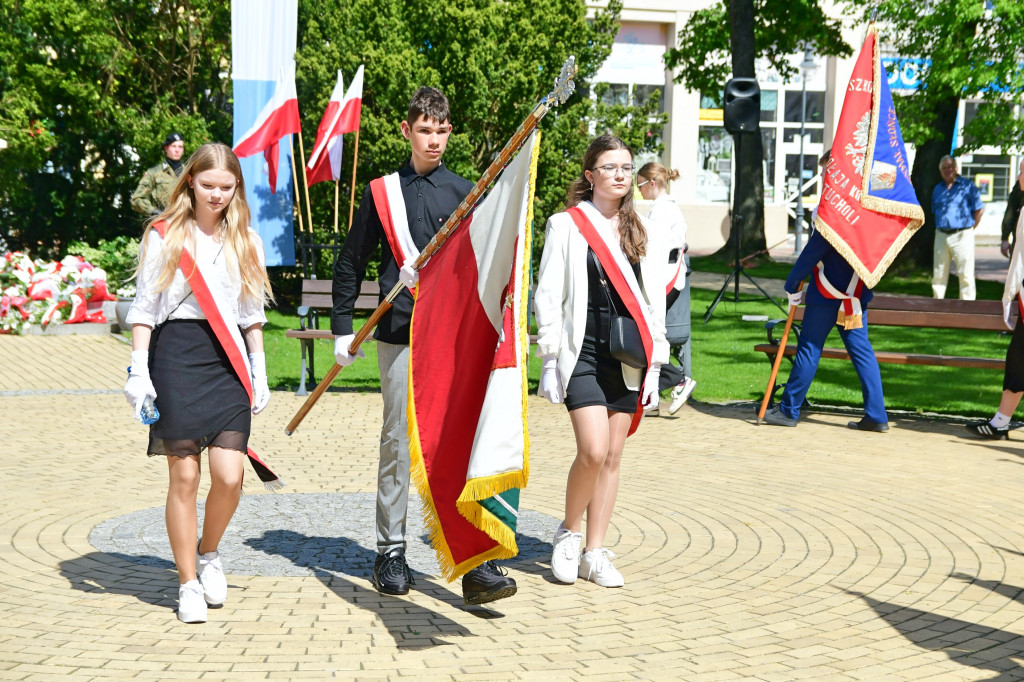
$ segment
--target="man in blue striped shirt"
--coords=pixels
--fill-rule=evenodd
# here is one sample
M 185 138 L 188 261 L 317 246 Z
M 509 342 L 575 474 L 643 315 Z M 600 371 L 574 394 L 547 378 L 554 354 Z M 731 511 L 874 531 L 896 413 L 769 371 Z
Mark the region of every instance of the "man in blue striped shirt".
M 959 280 L 959 299 L 972 300 L 976 299 L 974 274 L 975 244 L 974 231 L 980 222 L 984 211 L 979 190 L 974 183 L 959 175 L 956 159 L 946 154 L 940 161 L 939 168 L 943 180 L 933 189 L 932 206 L 936 228 L 933 255 L 933 274 L 932 281 L 933 297 L 937 299 L 944 298 L 948 281 L 951 261 L 955 261 Z

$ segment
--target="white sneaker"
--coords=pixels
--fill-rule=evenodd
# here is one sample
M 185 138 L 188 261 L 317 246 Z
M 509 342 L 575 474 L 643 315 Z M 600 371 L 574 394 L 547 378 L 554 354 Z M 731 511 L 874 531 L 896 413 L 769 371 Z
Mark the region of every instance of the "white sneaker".
M 553 549 L 551 565 L 555 579 L 563 583 L 572 584 L 577 580 L 580 558 L 580 548 L 582 541 L 582 533 L 569 531 L 560 524 L 555 532 L 553 540 Z
M 686 402 L 692 393 L 697 383 L 694 379 L 685 376 L 684 379 L 671 390 L 671 402 L 669 406 L 669 414 L 674 415 Z
M 185 623 L 203 623 L 207 621 L 207 605 L 203 595 L 203 588 L 197 580 L 191 580 L 179 586 L 179 602 L 177 612 L 178 619 Z
M 615 555 L 609 550 L 601 548 L 584 552 L 579 564 L 578 574 L 580 578 L 584 578 L 604 587 L 620 587 L 624 585 L 624 579 L 621 573 L 612 565 L 611 560 Z
M 204 554 L 197 554 L 196 567 L 198 579 L 201 584 L 206 603 L 212 606 L 221 606 L 225 602 L 227 591 L 227 584 L 218 552 L 214 551 Z

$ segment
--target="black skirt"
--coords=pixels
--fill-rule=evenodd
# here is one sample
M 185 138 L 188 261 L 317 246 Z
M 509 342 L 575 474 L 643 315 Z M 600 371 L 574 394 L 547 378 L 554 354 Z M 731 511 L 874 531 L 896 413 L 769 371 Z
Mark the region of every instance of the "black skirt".
M 172 320 L 156 327 L 150 346 L 150 374 L 157 393 L 156 405 L 161 417 L 150 428 L 148 454 L 153 455 L 187 456 L 197 455 L 206 447 L 221 447 L 246 452 L 252 417 L 250 404 L 244 387 L 232 367 L 207 320 Z
M 632 414 L 636 412 L 639 392 L 627 388 L 622 375 L 622 366 L 620 362 L 611 357 L 607 342 L 603 344 L 590 337 L 585 337 L 582 346 L 581 351 L 566 389 L 565 405 L 569 411 L 588 406 L 603 406 L 612 411 Z
M 1011 340 L 1007 350 L 1003 384 L 1003 389 L 1013 392 L 1019 392 L 1024 391 L 1024 324 L 1019 316 L 1012 334 Z M 1017 299 L 1012 302 L 1016 305 Z

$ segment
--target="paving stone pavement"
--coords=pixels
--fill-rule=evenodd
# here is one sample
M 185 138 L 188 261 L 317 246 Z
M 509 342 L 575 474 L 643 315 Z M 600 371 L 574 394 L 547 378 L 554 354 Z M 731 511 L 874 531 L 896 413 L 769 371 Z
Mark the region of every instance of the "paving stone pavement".
M 290 483 L 282 493 L 265 493 L 254 475 L 246 477 L 244 510 L 229 527 L 226 543 L 239 547 L 237 571 L 226 554 L 230 599 L 203 625 L 183 625 L 175 619 L 176 580 L 159 523 L 165 490 L 165 462 L 144 456 L 145 431 L 131 419 L 120 392 L 128 348 L 111 337 L 0 337 L 0 474 L 0 679 L 185 679 L 504 680 L 1024 680 L 1024 443 L 1016 433 L 1007 443 L 969 440 L 958 423 L 897 418 L 888 434 L 858 433 L 844 427 L 850 415 L 812 413 L 795 430 L 754 424 L 752 405 L 688 405 L 675 417 L 648 418 L 626 446 L 622 483 L 608 541 L 627 586 L 610 590 L 582 581 L 570 587 L 552 582 L 543 543 L 561 512 L 565 479 L 575 449 L 565 409 L 530 399 L 531 479 L 521 501 L 532 526 L 524 536 L 524 555 L 506 564 L 520 585 L 517 596 L 485 607 L 463 607 L 459 587 L 438 578 L 426 548 L 416 547 L 417 585 L 407 597 L 382 597 L 369 585 L 367 540 L 373 522 L 366 501 L 374 489 L 380 395 L 329 392 L 291 438 L 282 431 L 302 399 L 276 391 L 266 412 L 254 420 L 253 442 Z

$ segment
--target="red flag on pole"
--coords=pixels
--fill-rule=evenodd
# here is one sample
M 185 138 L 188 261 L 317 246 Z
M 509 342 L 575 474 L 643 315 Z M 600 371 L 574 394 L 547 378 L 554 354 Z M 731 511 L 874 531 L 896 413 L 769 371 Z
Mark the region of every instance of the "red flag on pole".
M 421 270 L 411 325 L 408 418 L 412 476 L 420 493 L 431 540 L 444 576 L 451 581 L 487 560 L 513 557 L 519 552 L 515 540 L 519 492 L 528 479 L 528 443 L 526 416 L 528 331 L 526 309 L 530 267 L 529 254 L 531 211 L 539 134 L 537 130 L 504 171 L 489 194 Z
M 880 64 L 878 43 L 875 29 L 871 25 L 849 82 L 829 161 L 825 168 L 825 180 L 814 226 L 850 264 L 868 287 L 874 287 L 902 248 L 925 219 L 910 180 L 910 170 L 886 75 Z
M 252 127 L 241 136 L 234 149 L 237 156 L 246 157 L 262 152 L 266 160 L 269 173 L 269 183 L 272 193 L 276 192 L 277 171 L 279 158 L 278 147 L 279 139 L 286 135 L 298 133 L 300 129 L 300 120 L 294 76 L 294 61 L 287 72 L 282 68 L 270 101 L 264 106 Z
M 336 180 L 340 178 L 342 154 L 342 134 L 358 130 L 360 121 L 363 72 L 361 64 L 348 90 L 344 91 L 342 72 L 339 69 L 337 81 L 318 128 L 316 140 L 307 166 L 309 170 L 307 177 L 309 186 L 321 181 Z

